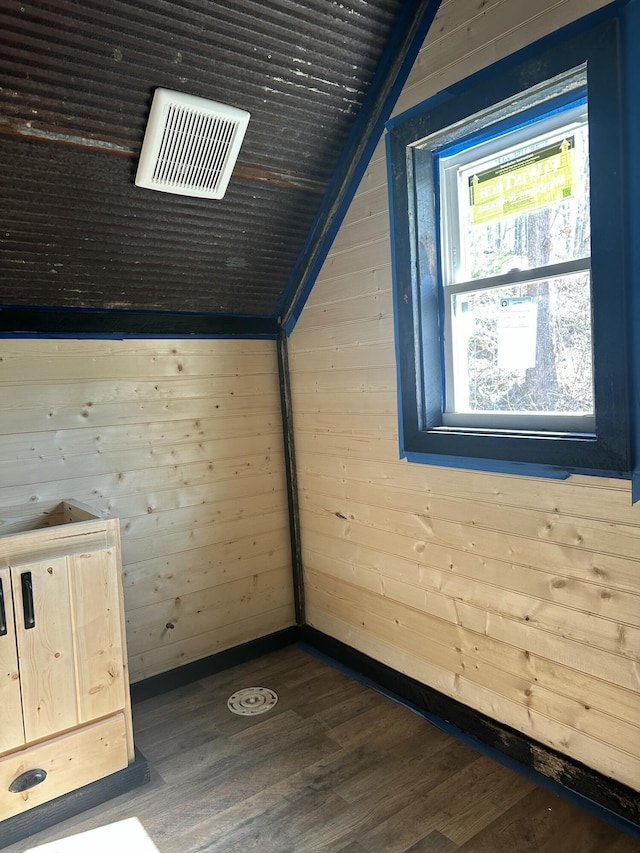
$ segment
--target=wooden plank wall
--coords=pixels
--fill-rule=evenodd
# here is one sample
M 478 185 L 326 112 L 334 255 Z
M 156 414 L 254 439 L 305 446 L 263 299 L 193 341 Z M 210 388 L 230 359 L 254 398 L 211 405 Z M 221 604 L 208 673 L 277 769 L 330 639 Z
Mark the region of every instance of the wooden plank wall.
M 564 482 L 444 469 L 399 461 L 385 153 L 380 144 L 290 341 L 290 352 L 308 620 L 311 625 L 637 790 L 640 785 L 640 505 L 632 507 L 628 482 L 575 476 Z M 458 80 L 602 4 L 601 0 L 445 0 L 397 106 L 402 111 Z
M 233 340 L 136 340 L 124 341 L 24 340 L 0 340 L 0 506 L 10 518 L 16 505 L 31 502 L 36 513 L 39 504 L 71 497 L 121 518 L 126 613 L 131 674 L 135 681 L 294 624 L 276 349 L 273 341 Z

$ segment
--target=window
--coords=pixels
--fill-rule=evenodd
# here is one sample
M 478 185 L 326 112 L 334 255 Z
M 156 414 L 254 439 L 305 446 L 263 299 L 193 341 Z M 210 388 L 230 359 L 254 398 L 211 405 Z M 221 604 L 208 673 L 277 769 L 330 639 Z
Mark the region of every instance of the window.
M 439 181 L 442 306 L 445 391 L 443 425 L 502 427 L 591 434 L 595 432 L 591 319 L 588 115 L 586 96 L 549 114 L 554 102 L 545 104 L 547 113 L 526 125 L 476 145 L 468 138 L 460 151 L 440 151 L 435 158 Z M 574 74 L 572 83 L 581 84 L 585 72 Z
M 499 469 L 517 464 L 524 473 L 549 473 L 550 469 L 624 475 L 630 470 L 625 328 L 626 324 L 621 171 L 617 27 L 613 19 L 549 47 L 540 42 L 524 59 L 518 54 L 482 74 L 480 85 L 464 84 L 454 96 L 440 96 L 389 122 L 387 135 L 392 211 L 392 232 L 402 449 L 413 460 Z

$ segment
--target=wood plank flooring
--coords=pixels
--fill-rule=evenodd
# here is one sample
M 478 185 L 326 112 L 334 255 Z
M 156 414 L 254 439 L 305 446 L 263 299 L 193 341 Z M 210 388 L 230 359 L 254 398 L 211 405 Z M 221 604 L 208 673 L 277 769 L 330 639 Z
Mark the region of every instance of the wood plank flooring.
M 232 853 L 239 850 L 266 853 L 454 853 L 640 853 L 640 843 L 448 736 L 415 714 L 293 646 L 134 706 L 135 741 L 153 768 L 151 784 L 3 850 L 7 853 L 22 853 L 34 846 L 136 815 L 161 853 Z M 225 705 L 231 692 L 250 686 L 270 687 L 280 698 L 273 710 L 261 716 L 242 717 L 231 714 Z

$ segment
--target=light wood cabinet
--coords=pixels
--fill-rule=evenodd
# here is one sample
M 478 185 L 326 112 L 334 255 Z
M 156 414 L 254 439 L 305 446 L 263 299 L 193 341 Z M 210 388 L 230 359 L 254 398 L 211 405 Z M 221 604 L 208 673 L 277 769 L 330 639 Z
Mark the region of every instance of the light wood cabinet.
M 67 500 L 36 514 L 19 508 L 0 514 L 0 809 L 0 821 L 124 768 L 134 758 L 122 599 L 119 523 L 115 518 L 95 516 L 89 508 Z

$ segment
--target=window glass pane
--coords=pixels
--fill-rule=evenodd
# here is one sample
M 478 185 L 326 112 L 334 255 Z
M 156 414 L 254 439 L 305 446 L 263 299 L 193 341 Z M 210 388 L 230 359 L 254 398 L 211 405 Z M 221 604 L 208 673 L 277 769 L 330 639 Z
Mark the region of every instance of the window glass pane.
M 495 154 L 477 159 L 458 169 L 457 182 L 459 220 L 459 256 L 454 281 L 463 281 L 507 273 L 514 269 L 525 270 L 590 256 L 590 240 L 588 130 L 585 118 L 582 123 L 574 122 L 525 144 L 503 148 Z
M 594 414 L 590 288 L 590 273 L 587 271 L 562 277 L 450 295 L 452 351 L 454 382 L 454 411 L 458 413 L 490 412 L 567 414 L 583 415 Z

